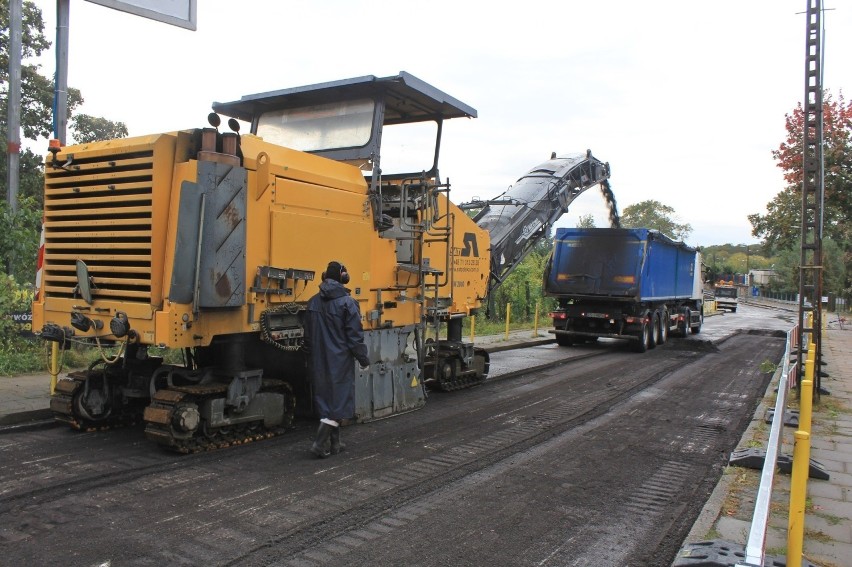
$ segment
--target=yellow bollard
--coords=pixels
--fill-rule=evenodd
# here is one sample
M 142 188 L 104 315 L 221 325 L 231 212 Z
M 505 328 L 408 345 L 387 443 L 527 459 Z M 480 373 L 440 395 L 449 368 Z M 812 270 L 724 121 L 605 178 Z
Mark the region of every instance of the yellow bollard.
M 505 335 L 505 339 L 508 340 L 509 336 L 510 319 L 511 311 L 511 303 L 507 303 L 506 308 L 506 314 Z
M 470 342 L 474 344 L 475 334 L 475 322 L 476 318 L 475 316 L 471 316 L 470 321 Z
M 786 565 L 802 565 L 804 527 L 807 484 L 809 469 L 810 435 L 805 431 L 798 430 L 794 435 L 795 439 L 791 485 L 788 527 Z
M 809 434 L 811 434 L 813 393 L 813 368 L 814 360 L 808 359 L 806 366 L 810 366 L 810 370 L 806 370 L 806 377 L 800 385 L 799 429 Z M 810 371 L 810 378 L 808 375 Z
M 534 319 L 534 328 L 533 337 L 538 337 L 538 325 L 540 306 L 540 301 L 536 300 L 536 305 Z
M 51 378 L 50 385 L 50 394 L 53 395 L 57 384 L 58 376 L 60 371 L 59 366 L 59 341 L 51 341 L 51 353 L 50 357 L 49 370 Z

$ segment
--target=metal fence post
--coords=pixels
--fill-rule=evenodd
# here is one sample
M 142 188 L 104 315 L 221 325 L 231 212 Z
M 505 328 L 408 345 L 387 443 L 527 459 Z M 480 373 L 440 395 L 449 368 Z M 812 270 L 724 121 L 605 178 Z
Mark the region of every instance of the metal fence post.
M 538 327 L 540 308 L 540 300 L 537 300 L 536 303 L 534 319 L 534 331 L 533 336 L 536 337 L 538 336 Z

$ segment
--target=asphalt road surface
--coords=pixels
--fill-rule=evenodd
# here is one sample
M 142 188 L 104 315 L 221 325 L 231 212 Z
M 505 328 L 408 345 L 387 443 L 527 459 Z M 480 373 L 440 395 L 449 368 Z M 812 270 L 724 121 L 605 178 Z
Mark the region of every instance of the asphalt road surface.
M 480 387 L 449 393 L 432 393 L 424 409 L 380 421 L 343 428 L 348 451 L 326 460 L 317 460 L 307 452 L 316 424 L 305 422 L 281 437 L 221 451 L 184 456 L 173 455 L 145 440 L 141 428 L 82 434 L 62 427 L 5 433 L 0 438 L 0 565 L 121 566 L 125 565 L 462 566 L 496 565 L 669 566 L 749 421 L 771 377 L 760 370 L 762 361 L 779 362 L 794 314 L 741 306 L 736 314 L 706 318 L 702 332 L 638 355 L 616 340 L 578 347 L 541 346 L 492 354 L 492 376 Z

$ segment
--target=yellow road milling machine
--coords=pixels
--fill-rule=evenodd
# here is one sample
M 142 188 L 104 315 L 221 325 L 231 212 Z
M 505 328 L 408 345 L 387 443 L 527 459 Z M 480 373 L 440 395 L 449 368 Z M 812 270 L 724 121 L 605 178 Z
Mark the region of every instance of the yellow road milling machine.
M 367 421 L 417 409 L 425 403 L 427 387 L 449 391 L 481 383 L 489 371 L 488 353 L 462 339 L 462 320 L 480 308 L 488 292 L 500 283 L 581 192 L 599 183 L 608 195 L 609 166 L 586 153 L 552 158 L 526 174 L 496 200 L 475 204 L 480 210 L 474 218 L 450 201 L 450 185 L 439 177 L 438 162 L 443 120 L 476 116 L 476 110 L 407 73 L 389 77 L 367 76 L 247 96 L 234 102 L 214 103 L 208 127 L 52 149 L 45 169 L 43 281 L 33 308 L 35 326 L 47 341 L 119 346 L 119 353 L 60 379 L 50 403 L 56 418 L 84 431 L 144 420 L 147 438 L 178 452 L 195 452 L 269 437 L 288 429 L 296 415 L 312 414 L 311 386 L 305 371 L 302 317 L 307 300 L 317 291 L 321 272 L 330 259 L 345 262 L 351 277 L 349 288 L 360 306 L 371 365 L 356 372 L 356 419 Z M 149 352 L 154 346 L 182 353 L 182 363 L 170 364 Z M 221 115 L 228 116 L 229 132 L 220 131 Z M 240 123 L 250 123 L 250 133 L 240 133 Z

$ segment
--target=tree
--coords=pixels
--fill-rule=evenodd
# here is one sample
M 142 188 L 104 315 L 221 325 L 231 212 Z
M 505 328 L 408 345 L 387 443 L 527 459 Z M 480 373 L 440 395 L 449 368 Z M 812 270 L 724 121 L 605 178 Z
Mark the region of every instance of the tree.
M 22 197 L 19 201 L 19 206 L 17 211 L 13 213 L 7 201 L 0 201 L 0 223 L 4 227 L 0 234 L 0 251 L 2 251 L 4 268 L 7 258 L 11 261 L 11 269 L 9 273 L 19 282 L 34 282 L 36 270 L 36 259 L 42 215 L 41 210 L 32 197 Z
M 847 264 L 844 258 L 845 254 L 841 247 L 831 238 L 823 238 L 823 291 L 824 295 L 832 294 L 844 296 L 848 296 L 850 291 L 847 284 L 849 276 Z M 800 266 L 801 260 L 800 241 L 796 240 L 789 248 L 781 251 L 775 259 L 774 265 L 776 276 L 772 286 L 782 292 L 797 293 L 799 288 Z
M 7 258 L 12 258 L 12 273 L 18 282 L 33 282 L 35 277 L 38 236 L 43 206 L 43 168 L 42 157 L 25 147 L 20 154 L 20 179 L 18 213 L 13 216 L 10 205 L 4 201 L 0 211 L 0 219 L 6 232 L 0 236 L 0 263 L 4 266 Z M 41 55 L 50 45 L 44 33 L 44 23 L 40 9 L 32 1 L 23 1 L 22 8 L 21 126 L 24 139 L 34 140 L 50 137 L 53 130 L 52 120 L 53 112 L 54 80 L 41 74 L 41 66 L 27 61 Z M 68 88 L 68 113 L 71 118 L 72 130 L 78 142 L 127 136 L 125 124 L 85 115 L 73 116 L 83 99 L 79 90 Z M 9 0 L 0 0 L 0 136 L 7 138 L 8 99 L 9 79 L 8 74 L 9 52 Z M 4 200 L 8 194 L 7 179 L 8 161 L 3 158 L 0 162 L 0 187 Z
M 114 122 L 101 117 L 96 117 L 84 114 L 78 114 L 71 120 L 71 127 L 75 141 L 78 143 L 87 143 L 102 140 L 106 140 L 126 137 L 128 134 L 127 126 L 122 122 Z
M 824 235 L 834 240 L 847 252 L 852 248 L 852 201 L 849 197 L 852 192 L 852 101 L 846 102 L 841 92 L 836 102 L 830 93 L 826 92 L 823 100 L 824 166 L 825 174 L 823 220 Z M 783 170 L 787 187 L 777 194 L 767 205 L 767 213 L 763 215 L 757 213 L 747 216 L 753 227 L 752 235 L 762 237 L 767 246 L 775 250 L 788 250 L 801 235 L 801 214 L 803 174 L 803 136 L 804 112 L 801 102 L 792 113 L 785 115 L 787 137 L 772 154 L 779 168 Z
M 595 222 L 594 217 L 591 213 L 587 215 L 580 215 L 576 228 L 595 228 Z
M 512 321 L 525 320 L 528 313 L 531 317 L 537 301 L 542 301 L 543 309 L 546 310 L 547 298 L 543 297 L 542 287 L 545 268 L 552 249 L 552 239 L 542 239 L 518 265 L 515 269 L 494 292 L 493 304 L 495 307 L 494 312 L 490 314 L 491 320 L 505 320 L 505 304 L 512 303 Z
M 685 240 L 693 230 L 689 223 L 679 224 L 674 209 L 655 200 L 646 200 L 626 207 L 621 214 L 621 226 L 625 228 L 647 228 L 657 230 L 677 240 Z

